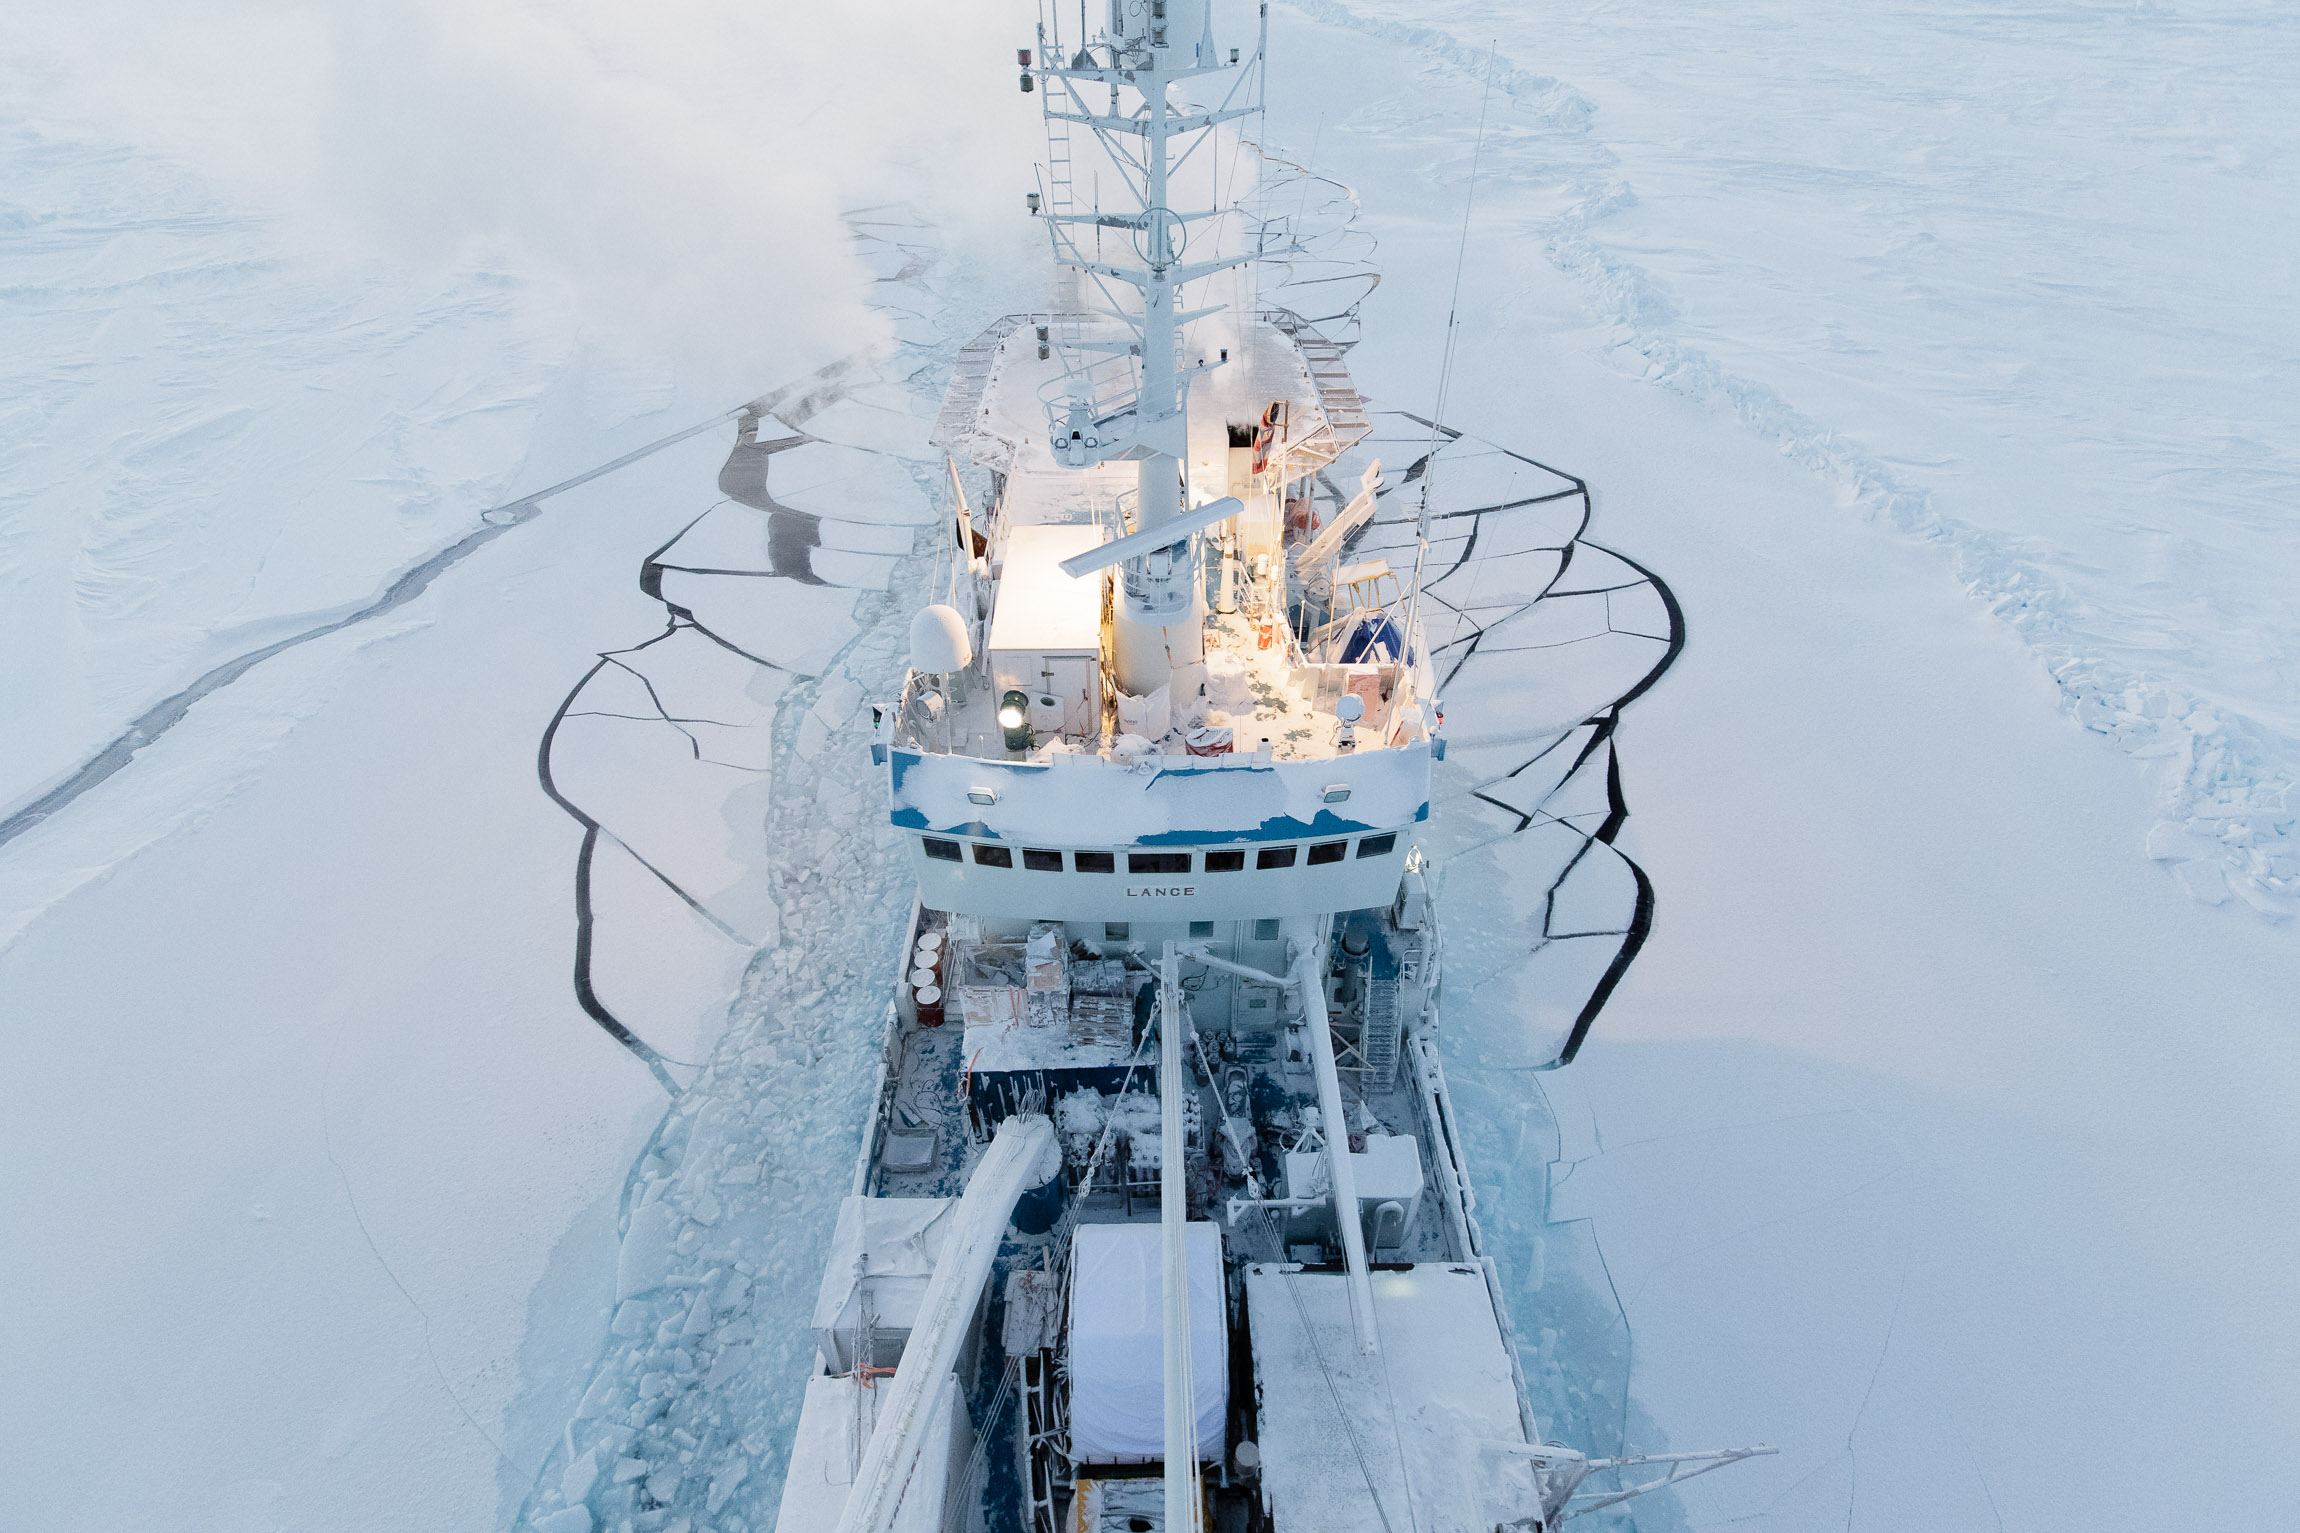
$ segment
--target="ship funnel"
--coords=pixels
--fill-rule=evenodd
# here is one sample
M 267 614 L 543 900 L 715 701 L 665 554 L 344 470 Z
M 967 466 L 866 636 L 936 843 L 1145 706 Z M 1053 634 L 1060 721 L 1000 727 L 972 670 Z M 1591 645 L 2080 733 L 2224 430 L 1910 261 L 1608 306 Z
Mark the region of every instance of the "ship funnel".
M 910 663 L 913 670 L 922 673 L 940 675 L 962 670 L 969 666 L 973 657 L 967 624 L 957 610 L 947 605 L 935 604 L 922 609 L 913 619 L 910 636 Z

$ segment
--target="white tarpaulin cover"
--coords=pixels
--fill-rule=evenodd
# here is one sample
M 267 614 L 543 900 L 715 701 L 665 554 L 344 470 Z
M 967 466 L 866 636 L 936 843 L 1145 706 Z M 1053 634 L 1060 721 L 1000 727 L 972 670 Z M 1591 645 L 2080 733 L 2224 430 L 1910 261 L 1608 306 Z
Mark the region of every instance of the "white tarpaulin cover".
M 1074 1236 L 1069 1349 L 1071 1455 L 1078 1463 L 1138 1463 L 1164 1460 L 1164 1369 L 1160 1225 L 1080 1224 Z M 1227 1374 L 1226 1317 L 1220 1232 L 1212 1222 L 1193 1222 L 1187 1226 L 1191 1347 L 1198 1440 L 1202 1459 L 1219 1459 L 1226 1451 Z
M 835 1533 L 886 1389 L 862 1387 L 855 1379 L 817 1376 L 808 1382 L 783 1487 L 776 1533 Z M 898 1505 L 891 1533 L 943 1533 L 948 1505 L 965 1494 L 966 1468 L 974 1440 L 955 1376 L 947 1376 L 936 1398 L 916 1466 Z
M 843 1202 L 818 1295 L 813 1322 L 824 1363 L 831 1372 L 848 1372 L 855 1364 L 851 1352 L 853 1333 L 861 1318 L 860 1293 L 868 1285 L 875 1331 L 882 1337 L 901 1337 L 910 1331 L 942 1245 L 953 1200 L 849 1197 Z
M 1247 1269 L 1245 1285 L 1258 1401 L 1263 1494 L 1277 1533 L 1483 1533 L 1539 1510 L 1526 1462 L 1491 1446 L 1525 1441 L 1513 1375 L 1482 1272 L 1476 1267 L 1429 1263 L 1370 1275 L 1381 1352 L 1369 1357 L 1356 1343 L 1344 1276 L 1259 1264 Z

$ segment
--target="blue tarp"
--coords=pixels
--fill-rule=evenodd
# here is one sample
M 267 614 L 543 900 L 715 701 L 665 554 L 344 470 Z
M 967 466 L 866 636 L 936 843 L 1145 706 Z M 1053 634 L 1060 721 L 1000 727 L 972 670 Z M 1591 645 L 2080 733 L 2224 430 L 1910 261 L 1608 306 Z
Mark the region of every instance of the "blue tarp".
M 1357 616 L 1346 632 L 1338 658 L 1340 663 L 1356 663 L 1369 657 L 1371 651 L 1378 645 L 1383 649 L 1385 659 L 1400 660 L 1404 648 L 1398 625 L 1385 611 L 1370 611 Z

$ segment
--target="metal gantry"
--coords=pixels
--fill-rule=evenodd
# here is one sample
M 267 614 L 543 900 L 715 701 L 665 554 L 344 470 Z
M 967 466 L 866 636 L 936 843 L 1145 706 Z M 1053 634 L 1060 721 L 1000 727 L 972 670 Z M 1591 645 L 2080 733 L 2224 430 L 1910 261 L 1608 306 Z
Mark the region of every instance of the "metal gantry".
M 1177 210 L 1174 177 L 1212 144 L 1216 128 L 1259 112 L 1267 6 L 1252 55 L 1215 45 L 1210 0 L 1108 0 L 1102 29 L 1066 43 L 1055 4 L 1042 14 L 1035 53 L 1025 49 L 1024 85 L 1042 90 L 1049 149 L 1034 207 L 1046 223 L 1057 264 L 1078 275 L 1077 301 L 1058 305 L 1038 340 L 1063 363 L 1044 393 L 1050 447 L 1058 463 L 1078 469 L 1121 460 L 1138 464 L 1134 531 L 1154 531 L 1182 514 L 1189 380 L 1222 360 L 1182 357 L 1183 328 L 1226 307 L 1184 310 L 1180 295 L 1189 285 L 1258 259 L 1252 250 L 1187 260 L 1192 231 L 1236 210 L 1209 197 L 1203 206 Z M 1146 694 L 1162 683 L 1175 663 L 1188 663 L 1200 592 L 1192 534 L 1178 529 L 1175 539 L 1126 561 L 1114 649 L 1119 682 L 1131 693 Z M 1197 108 L 1175 102 L 1171 91 L 1182 81 L 1224 74 L 1234 76 L 1219 105 Z M 1101 151 L 1088 202 L 1081 202 L 1077 131 L 1090 133 Z

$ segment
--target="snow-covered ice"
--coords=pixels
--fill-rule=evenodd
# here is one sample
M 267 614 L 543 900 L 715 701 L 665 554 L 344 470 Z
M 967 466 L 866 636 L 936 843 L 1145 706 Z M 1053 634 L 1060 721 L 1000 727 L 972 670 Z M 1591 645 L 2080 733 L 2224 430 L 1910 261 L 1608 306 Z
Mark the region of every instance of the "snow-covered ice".
M 1302 313 L 1344 315 L 1380 269 L 1351 369 L 1379 406 L 1428 412 L 1488 44 L 1498 39 L 1449 424 L 1470 432 L 1436 482 L 1478 506 L 1514 502 L 1521 452 L 1588 478 L 1595 517 L 1569 563 L 1542 505 L 1480 527 L 1482 562 L 1437 584 L 1492 670 L 1453 692 L 1432 823 L 1449 944 L 1447 1064 L 1535 1394 L 1556 1435 L 1594 1449 L 1783 1448 L 1617 1517 L 1645 1528 L 2279 1526 L 2300 1498 L 2300 1394 L 2285 1321 L 2300 1296 L 2293 937 L 2294 585 L 2290 84 L 2300 31 L 2278 10 L 2195 0 L 1834 10 L 1801 1 L 1512 11 L 1475 0 L 1277 4 L 1271 163 L 1311 166 L 1300 201 L 1339 231 L 1293 273 Z M 896 338 L 883 367 L 820 398 L 758 487 L 825 523 L 804 557 L 846 625 L 762 623 L 734 589 L 780 557 L 728 482 L 729 425 L 542 503 L 388 614 L 270 659 L 206 698 L 110 779 L 0 847 L 5 1434 L 31 1464 L 8 1514 L 40 1528 L 501 1527 L 518 1515 L 561 1533 L 644 1485 L 701 1529 L 771 1525 L 818 1276 L 872 1077 L 905 884 L 855 722 L 899 665 L 908 535 L 940 466 L 924 439 L 943 365 L 989 317 L 1039 301 L 1015 230 L 880 210 L 854 251 Z M 339 618 L 501 506 L 726 410 L 661 362 L 586 341 L 554 287 L 503 258 L 426 273 L 309 250 L 180 164 L 20 114 L 3 125 L 0 579 L 8 593 L 0 799 L 20 805 L 218 660 Z M 612 837 L 589 865 L 600 998 L 659 1038 L 680 1102 L 575 1004 L 575 876 L 585 832 L 537 783 L 542 734 L 602 655 L 554 768 Z M 1617 722 L 1586 711 L 1647 675 L 1676 618 L 1640 566 L 1679 598 L 1685 650 Z M 1625 974 L 1612 965 L 1643 887 L 1600 827 L 1650 875 L 1651 935 Z M 1538 1074 L 1609 974 L 1620 981 L 1570 1069 Z M 814 650 L 764 680 L 758 656 L 796 639 Z M 762 356 L 757 389 L 808 371 Z M 643 1402 L 670 1455 L 627 1424 Z
M 1616 367 L 1724 410 L 1834 487 L 1850 508 L 1935 542 L 1959 581 L 2037 651 L 2076 720 L 2145 763 L 2160 809 L 2147 854 L 2184 872 L 2183 888 L 2290 916 L 2300 908 L 2300 548 L 2291 526 L 2300 467 L 2300 396 L 2287 377 L 2300 342 L 2293 264 L 2300 216 L 2287 192 L 2300 147 L 2289 97 L 2300 72 L 2300 30 L 2282 9 L 2212 0 L 2124 5 L 2075 0 L 2013 13 L 1957 0 L 1839 9 L 1802 0 L 1509 10 L 1478 0 L 1401 7 L 1387 0 L 1301 0 L 1308 15 L 1405 49 L 1454 88 L 1380 97 L 1348 118 L 1459 176 L 1483 78 L 1492 76 L 1485 237 L 1531 241 L 1575 279 Z M 1477 308 L 1509 317 L 1525 300 L 1496 289 Z
M 570 357 L 558 307 L 501 270 L 471 269 L 432 286 L 381 267 L 280 245 L 279 231 L 182 168 L 116 144 L 92 143 L 19 119 L 0 121 L 0 197 L 10 229 L 0 380 L 0 642 L 15 659 L 0 676 L 0 706 L 14 723 L 0 738 L 0 805 L 13 807 L 79 763 L 147 706 L 206 668 L 362 605 L 397 571 L 459 535 L 503 495 L 535 436 L 545 393 Z
M 1353 366 L 1383 401 L 1429 399 L 1488 40 L 1501 33 L 1494 120 L 1462 305 L 1488 323 L 1463 341 L 1452 424 L 1561 459 L 1596 486 L 1601 535 L 1666 575 L 1686 614 L 1686 651 L 1618 730 L 1631 817 L 1620 837 L 1656 889 L 1653 932 L 1572 1068 L 1533 1076 L 1550 1032 L 1517 995 L 1448 984 L 1449 1078 L 1464 1109 L 1487 1228 L 1501 1237 L 1530 1372 L 1592 1393 L 1562 1416 L 1647 1451 L 1770 1441 L 1784 1452 L 1693 1483 L 1638 1524 L 1779 1527 L 2278 1525 L 2300 1496 L 2300 1398 L 2280 1319 L 2300 1296 L 2300 1164 L 2284 1108 L 2300 1085 L 2291 1021 L 2300 965 L 2289 931 L 2237 903 L 2207 909 L 2138 854 L 2161 801 L 2129 762 L 2083 728 L 2052 644 L 2088 642 L 2089 628 L 2010 624 L 1962 591 L 1940 548 L 1849 502 L 1834 467 L 1744 396 L 1838 422 L 1811 441 L 1853 453 L 1852 388 L 1796 372 L 1823 359 L 1778 331 L 1831 268 L 1803 247 L 1871 201 L 1829 197 L 1779 148 L 1772 173 L 1810 194 L 1796 226 L 1727 194 L 1766 168 L 1733 133 L 1797 116 L 1807 76 L 1834 77 L 1817 7 L 1761 6 L 1757 24 L 1542 14 L 1568 55 L 1493 7 L 1401 20 L 1317 3 L 1280 40 L 1364 93 L 1352 115 L 1290 101 L 1273 129 L 1358 189 L 1385 268 Z M 2022 523 L 1970 490 L 2018 446 L 1965 473 L 1925 479 L 1936 516 L 1988 528 L 2042 568 L 2053 537 L 2082 538 L 2102 637 L 2138 632 L 2151 604 L 2223 604 L 2176 653 L 2185 685 L 2234 688 L 2248 672 L 2217 658 L 2272 634 L 2290 548 L 2220 537 L 2215 519 L 2127 502 L 2128 531 L 2111 540 L 2092 518 L 2112 453 L 2072 453 L 2083 483 L 2023 479 Z M 2292 31 L 2148 9 L 1861 13 L 1846 132 L 1908 111 L 1941 83 L 1911 31 L 1925 15 L 2049 43 L 2084 15 L 2112 32 L 2162 21 L 2183 48 L 2291 49 Z M 1678 261 L 1771 241 L 1780 274 L 1714 291 L 1775 317 L 1700 330 L 1666 305 L 1634 234 L 1665 217 Z M 1637 121 L 1681 113 L 1677 149 L 1726 161 L 1638 224 L 1637 144 L 1606 135 L 1617 108 Z M 1901 388 L 1903 326 L 1984 326 L 1955 299 L 1865 314 L 1845 296 L 1826 316 L 1875 347 L 1863 387 Z M 2114 446 L 2115 414 L 2077 368 L 2006 404 Z M 2154 152 L 2151 139 L 2072 126 L 2051 151 L 2103 180 Z M 2237 579 L 2158 585 L 2153 551 L 2182 536 L 2255 566 Z M 1862 417 L 1893 432 L 1982 408 L 1935 372 L 1925 394 Z M 2118 246 L 2100 280 L 2237 330 L 2246 312 L 2120 274 Z M 1693 356 L 1777 367 L 1761 397 L 1703 383 Z M 1479 909 L 1493 886 L 1471 858 L 1445 869 L 1441 909 Z M 1972 178 L 1976 211 L 2016 222 L 2044 195 L 2010 180 L 2000 208 Z M 2135 1481 L 2124 1445 L 2143 1441 L 2170 1472 Z M 1910 198 L 1932 191 L 1917 154 L 1903 168 Z M 2261 122 L 2258 154 L 2272 157 L 2286 124 Z M 2263 718 L 2291 696 L 2256 690 Z

